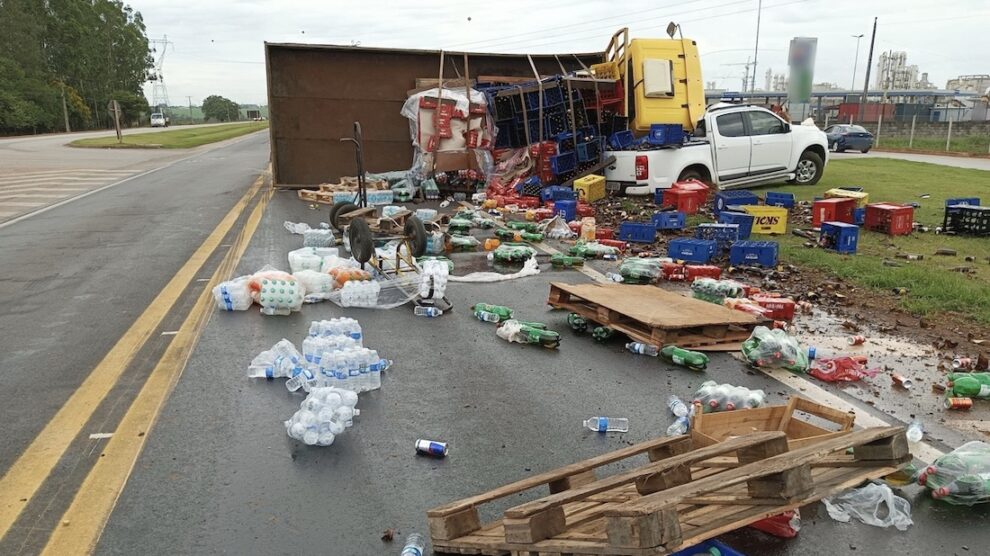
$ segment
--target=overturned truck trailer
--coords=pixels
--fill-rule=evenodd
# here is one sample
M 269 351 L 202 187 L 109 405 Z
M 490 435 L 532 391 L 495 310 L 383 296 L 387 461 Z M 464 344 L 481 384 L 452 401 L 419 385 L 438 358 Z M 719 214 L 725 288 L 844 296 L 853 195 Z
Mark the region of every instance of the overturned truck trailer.
M 360 121 L 363 127 L 365 168 L 371 173 L 408 169 L 412 163 L 413 152 L 408 121 L 399 113 L 410 92 L 417 89 L 435 87 L 440 75 L 441 51 L 352 47 L 348 46 L 265 43 L 273 181 L 280 187 L 301 188 L 335 180 L 355 173 L 354 145 L 339 139 L 351 136 L 353 121 Z M 604 53 L 549 55 L 516 55 L 472 53 L 468 55 L 468 75 L 473 81 L 486 76 L 517 77 L 522 81 L 535 79 L 533 65 L 541 76 L 580 70 L 601 61 Z M 443 78 L 445 82 L 465 76 L 464 53 L 443 52 Z

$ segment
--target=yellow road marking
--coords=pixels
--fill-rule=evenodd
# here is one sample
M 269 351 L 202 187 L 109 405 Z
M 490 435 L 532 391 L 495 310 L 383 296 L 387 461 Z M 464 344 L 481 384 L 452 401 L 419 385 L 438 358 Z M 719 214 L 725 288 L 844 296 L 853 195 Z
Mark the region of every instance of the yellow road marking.
M 42 555 L 64 555 L 89 554 L 94 548 L 128 478 L 161 409 L 168 398 L 184 369 L 204 327 L 213 313 L 212 288 L 230 275 L 243 254 L 260 221 L 271 194 L 269 189 L 254 208 L 234 244 L 206 286 L 172 342 L 168 347 L 118 426 L 96 463 L 83 482 L 50 538 Z
M 4 537 L 88 420 L 141 348 L 171 309 L 185 288 L 189 285 L 246 208 L 264 182 L 260 177 L 230 211 L 113 347 L 0 479 L 0 540 Z

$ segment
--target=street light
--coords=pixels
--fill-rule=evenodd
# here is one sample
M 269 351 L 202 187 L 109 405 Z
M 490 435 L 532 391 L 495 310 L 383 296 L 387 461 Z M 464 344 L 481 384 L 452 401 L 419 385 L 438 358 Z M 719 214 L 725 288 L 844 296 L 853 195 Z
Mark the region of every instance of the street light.
M 858 61 L 858 52 L 860 44 L 860 40 L 864 37 L 864 34 L 857 35 L 851 35 L 852 38 L 857 38 L 856 54 L 854 58 L 854 66 L 852 80 L 851 90 L 854 90 L 856 86 L 856 73 Z

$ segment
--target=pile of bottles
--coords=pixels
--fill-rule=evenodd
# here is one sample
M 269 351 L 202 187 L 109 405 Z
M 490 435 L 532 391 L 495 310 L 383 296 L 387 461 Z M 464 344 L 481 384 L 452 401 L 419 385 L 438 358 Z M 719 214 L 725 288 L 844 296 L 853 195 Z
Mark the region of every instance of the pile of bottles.
M 626 344 L 626 349 L 633 353 L 655 357 L 659 356 L 663 360 L 667 363 L 683 366 L 695 371 L 703 371 L 707 366 L 709 359 L 706 354 L 685 349 L 673 345 L 669 345 L 659 348 L 653 345 L 640 342 L 630 342 Z
M 808 370 L 809 366 L 807 351 L 802 349 L 797 339 L 780 329 L 769 329 L 764 326 L 757 326 L 749 338 L 742 343 L 742 353 L 752 365 L 759 367 L 781 367 L 794 372 L 804 372 Z
M 710 278 L 699 278 L 692 283 L 691 288 L 693 297 L 702 300 L 717 304 L 723 304 L 725 298 L 741 298 L 746 296 L 746 287 L 741 283 L 731 280 L 718 280 Z
M 751 390 L 745 387 L 728 384 L 719 384 L 714 381 L 705 381 L 694 394 L 693 402 L 701 404 L 704 413 L 736 410 L 741 409 L 762 407 L 766 401 L 766 393 L 762 390 Z
M 252 360 L 248 368 L 248 378 L 265 378 L 269 379 L 280 378 L 286 378 L 297 375 L 306 364 L 303 356 L 289 340 L 283 338 L 270 349 L 262 352 Z
M 294 311 L 299 311 L 303 303 L 305 291 L 301 284 L 295 279 L 274 279 L 262 278 L 260 282 L 260 288 L 257 294 L 257 300 L 261 307 L 261 313 L 267 315 L 288 315 Z
M 675 421 L 670 425 L 666 431 L 666 436 L 676 436 L 686 434 L 690 429 L 694 408 L 693 404 L 690 408 L 675 395 L 669 395 L 667 402 L 667 407 L 675 417 Z
M 223 282 L 213 288 L 212 292 L 218 309 L 225 311 L 240 311 L 249 309 L 254 302 L 251 292 L 247 284 L 252 276 L 242 276 L 232 280 Z
M 528 245 L 517 243 L 501 243 L 493 252 L 493 259 L 500 262 L 523 262 L 535 256 L 536 250 Z
M 355 407 L 359 398 L 355 392 L 331 387 L 312 388 L 300 405 L 300 409 L 288 420 L 284 422 L 287 433 L 290 437 L 309 445 L 328 446 L 349 427 L 353 425 L 353 418 L 361 413 Z
M 579 240 L 575 245 L 569 248 L 568 254 L 574 256 L 578 256 L 586 258 L 591 258 L 614 259 L 618 257 L 619 251 L 616 247 L 608 246 L 595 241 L 587 242 Z
M 475 237 L 468 235 L 464 235 L 452 234 L 450 237 L 450 251 L 476 251 L 481 242 Z
M 378 297 L 381 290 L 381 285 L 378 281 L 372 280 L 365 280 L 359 281 L 349 280 L 343 284 L 340 293 L 340 304 L 344 307 L 375 307 L 378 303 Z
M 513 310 L 505 306 L 496 305 L 484 303 L 477 303 L 470 309 L 477 319 L 483 322 L 499 323 L 513 318 Z
M 663 261 L 659 258 L 637 257 L 631 257 L 623 260 L 619 267 L 619 273 L 622 278 L 622 282 L 629 284 L 645 284 L 652 283 L 659 279 L 662 272 L 661 267 Z
M 336 246 L 336 241 L 332 231 L 328 228 L 314 229 L 312 228 L 303 232 L 303 246 L 306 247 L 329 248 Z
M 500 338 L 510 342 L 528 344 L 537 344 L 550 349 L 556 349 L 560 343 L 560 335 L 555 331 L 549 330 L 546 324 L 542 323 L 521 321 L 513 319 L 509 319 L 499 324 L 496 333 Z
M 929 489 L 933 497 L 952 504 L 969 506 L 990 501 L 990 445 L 980 441 L 972 441 L 966 443 L 949 453 L 938 458 L 919 475 L 918 482 Z
M 419 261 L 421 268 L 419 290 L 419 298 L 429 300 L 436 300 L 443 299 L 447 285 L 451 265 L 449 259 L 446 261 L 434 258 Z

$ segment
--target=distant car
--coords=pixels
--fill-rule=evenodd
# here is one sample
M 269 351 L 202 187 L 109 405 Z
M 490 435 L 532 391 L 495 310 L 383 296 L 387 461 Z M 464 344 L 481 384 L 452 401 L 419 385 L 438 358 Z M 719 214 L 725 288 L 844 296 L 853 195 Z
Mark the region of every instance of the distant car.
M 168 120 L 163 113 L 151 113 L 150 119 L 151 127 L 168 127 Z
M 858 125 L 846 124 L 828 126 L 824 131 L 827 136 L 829 148 L 835 152 L 842 152 L 849 149 L 856 150 L 866 153 L 871 149 L 874 143 L 874 136 L 864 128 Z

